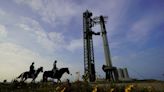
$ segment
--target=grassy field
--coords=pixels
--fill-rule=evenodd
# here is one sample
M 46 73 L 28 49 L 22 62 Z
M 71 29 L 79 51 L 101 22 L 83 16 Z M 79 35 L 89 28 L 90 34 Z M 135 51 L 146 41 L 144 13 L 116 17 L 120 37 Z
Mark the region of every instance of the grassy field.
M 50 82 L 48 83 L 21 83 L 17 82 L 13 83 L 1 83 L 0 86 L 0 92 L 164 92 L 164 82 L 155 81 L 153 82 L 145 82 L 121 83 L 111 83 L 107 82 L 105 83 L 103 82 L 99 83 L 101 82 L 90 83 L 77 81 L 77 82 L 72 83 L 66 82 L 58 84 Z

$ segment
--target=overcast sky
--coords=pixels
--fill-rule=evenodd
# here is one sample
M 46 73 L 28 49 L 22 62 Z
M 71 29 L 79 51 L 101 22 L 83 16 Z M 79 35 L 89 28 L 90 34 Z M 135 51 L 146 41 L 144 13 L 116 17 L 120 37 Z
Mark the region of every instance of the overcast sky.
M 144 79 L 142 78 L 164 79 L 164 34 L 164 0 L 0 0 L 0 81 L 3 81 L 4 79 L 11 80 L 18 76 L 21 73 L 29 70 L 30 65 L 34 60 L 36 69 L 41 66 L 43 66 L 45 70 L 51 70 L 54 60 L 58 61 L 57 68 L 68 67 L 74 76 L 77 71 L 82 75 L 84 71 L 83 50 L 83 34 L 82 15 L 87 9 L 93 13 L 93 16 L 98 16 L 103 15 L 108 17 L 106 25 L 108 38 L 111 54 L 112 62 L 114 66 L 122 68 L 127 67 L 129 72 L 130 77 Z M 104 73 L 101 68 L 104 63 L 105 65 L 104 55 L 101 36 L 95 36 L 93 37 L 95 52 L 95 57 L 96 75 L 100 75 L 103 77 Z M 99 25 L 97 25 L 93 28 L 95 32 L 100 31 Z

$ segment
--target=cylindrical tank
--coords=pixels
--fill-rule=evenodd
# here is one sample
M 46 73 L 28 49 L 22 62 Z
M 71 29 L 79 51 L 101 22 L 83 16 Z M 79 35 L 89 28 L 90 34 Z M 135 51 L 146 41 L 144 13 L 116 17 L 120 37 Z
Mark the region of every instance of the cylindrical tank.
M 123 68 L 123 72 L 124 76 L 125 79 L 129 79 L 129 76 L 127 68 Z
M 110 67 L 111 68 L 112 68 L 112 64 L 110 55 L 110 51 L 108 43 L 107 35 L 107 31 L 106 31 L 104 17 L 102 16 L 100 16 L 100 23 L 102 36 L 103 40 L 102 38 L 103 41 L 104 51 L 106 63 L 106 65 Z
M 118 73 L 119 80 L 120 80 L 124 78 L 123 69 L 119 68 L 117 69 Z

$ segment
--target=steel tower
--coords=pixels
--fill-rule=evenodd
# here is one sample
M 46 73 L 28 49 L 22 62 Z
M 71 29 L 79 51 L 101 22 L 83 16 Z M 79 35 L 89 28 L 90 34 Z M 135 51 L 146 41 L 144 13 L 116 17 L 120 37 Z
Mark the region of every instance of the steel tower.
M 100 24 L 102 37 L 103 45 L 104 49 L 104 53 L 105 57 L 106 65 L 103 65 L 102 68 L 103 70 L 106 74 L 106 79 L 109 80 L 117 81 L 118 79 L 118 77 L 117 68 L 113 66 L 112 65 L 110 54 L 110 50 L 109 48 L 107 36 L 107 32 L 105 26 L 105 22 L 104 18 L 107 18 L 103 16 L 102 16 L 91 18 L 92 17 L 92 13 L 87 10 L 87 11 L 83 13 L 83 36 L 84 42 L 83 40 L 84 44 L 84 74 L 83 79 L 88 80 L 91 82 L 95 81 L 96 77 L 95 72 L 94 53 L 93 44 L 92 35 L 100 35 L 100 32 L 96 33 L 92 31 L 92 27 L 96 24 Z
M 91 82 L 95 81 L 96 78 L 95 71 L 94 54 L 93 44 L 92 35 L 99 35 L 99 33 L 96 33 L 92 31 L 93 23 L 92 19 L 91 16 L 92 18 L 92 13 L 87 10 L 87 11 L 83 13 L 83 36 L 84 42 L 83 40 L 84 44 L 84 76 L 82 76 L 86 79 L 84 80 L 89 80 Z

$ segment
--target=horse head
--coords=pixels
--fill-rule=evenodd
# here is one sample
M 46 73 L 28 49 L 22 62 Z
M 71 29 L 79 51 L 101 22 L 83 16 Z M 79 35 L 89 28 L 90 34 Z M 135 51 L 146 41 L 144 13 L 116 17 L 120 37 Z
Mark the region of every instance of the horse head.
M 39 72 L 43 72 L 43 67 L 41 67 L 39 68 L 38 69 Z
M 70 74 L 69 69 L 67 67 L 66 70 L 67 74 Z
M 66 71 L 67 74 L 71 74 L 70 73 L 68 68 L 63 68 L 59 69 L 58 73 L 62 74 L 63 75 Z
M 37 69 L 35 73 L 35 76 L 39 76 L 37 75 L 41 72 L 43 72 L 43 67 L 41 67 Z

